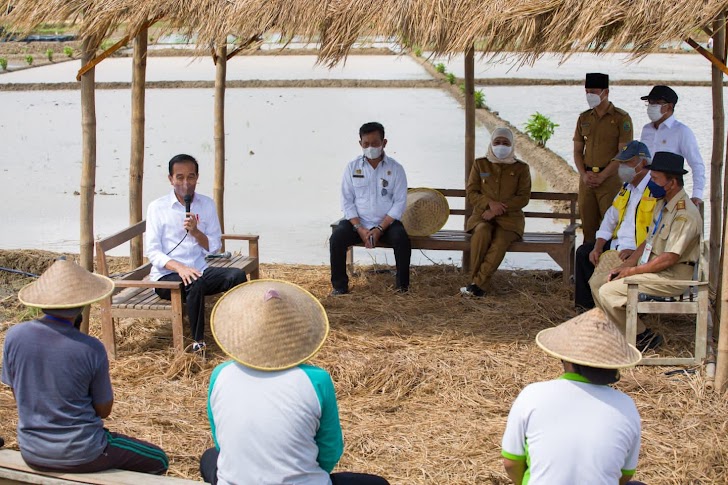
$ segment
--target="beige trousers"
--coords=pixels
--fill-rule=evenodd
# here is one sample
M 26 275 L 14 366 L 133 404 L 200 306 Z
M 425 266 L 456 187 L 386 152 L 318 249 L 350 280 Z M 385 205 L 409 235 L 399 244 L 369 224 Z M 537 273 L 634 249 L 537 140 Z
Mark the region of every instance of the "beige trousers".
M 626 334 L 626 308 L 628 287 L 623 278 L 597 286 L 599 282 L 590 283 L 596 304 L 603 310 L 609 319 L 615 323 L 622 333 Z M 651 280 L 649 284 L 640 284 L 638 288 L 639 292 L 661 297 L 678 296 L 684 293 L 686 286 L 670 285 L 671 280 L 687 280 L 692 279 L 694 267 L 684 264 L 677 264 L 659 273 L 648 273 L 637 275 L 638 278 Z M 637 334 L 644 332 L 646 328 L 642 321 L 638 318 L 637 327 Z

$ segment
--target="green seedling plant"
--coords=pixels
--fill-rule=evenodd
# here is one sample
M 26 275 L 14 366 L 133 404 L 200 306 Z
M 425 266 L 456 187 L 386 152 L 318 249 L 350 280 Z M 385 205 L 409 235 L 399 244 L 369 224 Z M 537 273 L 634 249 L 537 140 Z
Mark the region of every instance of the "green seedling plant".
M 449 84 L 454 85 L 456 81 L 456 78 L 454 74 L 452 73 L 447 73 L 446 77 Z
M 54 53 L 52 49 L 48 49 L 46 52 L 46 56 L 47 56 L 49 62 L 53 62 L 53 55 Z
M 546 116 L 538 112 L 532 115 L 524 126 L 526 132 L 531 138 L 537 142 L 538 146 L 545 147 L 547 141 L 553 136 L 555 129 L 559 125 L 553 122 Z
M 8 62 L 6 58 L 2 57 L 0 57 L 0 69 L 3 69 L 1 70 L 5 71 L 7 70 Z
M 33 62 L 34 59 L 32 55 L 27 55 L 25 58 L 26 63 L 30 66 L 34 63 Z
M 447 73 L 446 72 L 446 66 L 442 63 L 438 63 L 435 67 L 435 69 L 438 73 L 443 74 Z
M 417 47 L 414 49 L 414 53 L 417 58 L 422 57 L 422 52 L 421 48 Z
M 475 90 L 474 95 L 475 107 L 478 109 L 485 108 L 485 95 L 482 90 Z
M 63 50 L 64 53 L 68 58 L 72 58 L 74 52 L 72 47 L 68 46 L 65 46 Z

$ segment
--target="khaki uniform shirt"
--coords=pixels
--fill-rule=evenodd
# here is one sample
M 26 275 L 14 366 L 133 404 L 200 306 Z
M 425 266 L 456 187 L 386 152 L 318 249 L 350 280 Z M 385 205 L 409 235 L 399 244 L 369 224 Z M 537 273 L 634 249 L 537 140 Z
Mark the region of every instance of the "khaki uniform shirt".
M 699 211 L 689 198 L 685 191 L 682 190 L 666 204 L 656 209 L 653 215 L 653 220 L 648 233 L 652 238 L 653 245 L 650 260 L 666 252 L 674 253 L 680 256 L 678 263 L 696 263 L 699 258 L 699 248 L 702 231 L 702 220 Z M 656 233 L 652 236 L 655 227 L 660 217 L 661 212 L 662 216 Z
M 502 164 L 490 162 L 487 157 L 476 159 L 472 167 L 466 188 L 466 198 L 473 208 L 472 213 L 467 221 L 466 230 L 471 231 L 478 223 L 483 222 L 482 215 L 487 208 L 490 201 L 504 202 L 509 207 L 506 213 L 491 220 L 504 229 L 523 235 L 525 224 L 525 217 L 522 210 L 530 201 L 531 185 L 530 170 L 527 164 L 518 160 L 512 164 Z
M 627 143 L 633 139 L 633 130 L 631 118 L 627 112 L 615 106 L 610 102 L 606 113 L 600 118 L 594 109 L 590 109 L 581 113 L 578 119 L 573 140 L 575 142 L 581 142 L 585 143 L 584 164 L 588 167 L 606 167 L 609 163 L 619 152 L 619 144 Z

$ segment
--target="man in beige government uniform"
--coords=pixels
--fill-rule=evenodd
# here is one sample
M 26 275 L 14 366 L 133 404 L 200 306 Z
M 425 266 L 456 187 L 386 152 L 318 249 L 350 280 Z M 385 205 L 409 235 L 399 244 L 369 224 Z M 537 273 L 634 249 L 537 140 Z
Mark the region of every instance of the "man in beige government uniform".
M 670 285 L 671 280 L 692 280 L 695 265 L 699 257 L 699 248 L 702 230 L 702 219 L 698 210 L 683 188 L 683 175 L 687 173 L 683 168 L 684 160 L 681 156 L 667 152 L 657 152 L 654 156 L 651 164 L 645 167 L 651 171 L 652 180 L 665 189 L 664 203 L 656 207 L 646 241 L 619 267 L 610 274 L 608 282 L 599 288 L 597 304 L 620 329 L 624 334 L 626 330 L 627 285 L 623 282 L 625 277 L 636 275 L 654 282 L 649 284 L 639 284 L 639 292 L 655 296 L 678 296 L 684 292 L 685 286 Z M 637 347 L 642 351 L 658 346 L 663 338 L 650 330 L 638 318 L 637 327 Z
M 633 128 L 631 118 L 627 112 L 614 106 L 609 100 L 609 75 L 598 73 L 590 73 L 586 75 L 585 86 L 587 101 L 590 109 L 580 114 L 573 139 L 574 143 L 574 163 L 580 175 L 579 194 L 578 200 L 585 244 L 594 244 L 599 226 L 605 213 L 611 205 L 622 184 L 617 174 L 619 162 L 612 160 L 633 137 Z

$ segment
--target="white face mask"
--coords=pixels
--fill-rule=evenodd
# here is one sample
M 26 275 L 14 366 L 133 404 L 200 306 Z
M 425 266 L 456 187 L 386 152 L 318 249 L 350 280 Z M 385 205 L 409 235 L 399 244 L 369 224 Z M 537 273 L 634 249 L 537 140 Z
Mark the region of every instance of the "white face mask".
M 620 164 L 618 168 L 618 175 L 620 179 L 623 183 L 631 183 L 636 175 L 636 169 L 625 164 Z
M 663 114 L 661 111 L 662 109 L 662 105 L 656 104 L 649 104 L 647 107 L 647 115 L 649 119 L 653 122 L 655 122 L 662 118 Z
M 368 147 L 363 149 L 363 153 L 366 158 L 370 160 L 373 160 L 378 158 L 382 156 L 383 151 L 383 147 L 379 146 L 381 147 Z
M 510 155 L 512 151 L 512 147 L 505 145 L 493 145 L 492 148 L 493 154 L 499 159 L 505 159 Z
M 592 93 L 587 93 L 586 96 L 587 103 L 589 107 L 589 108 L 593 109 L 601 103 L 602 99 L 600 95 Z

